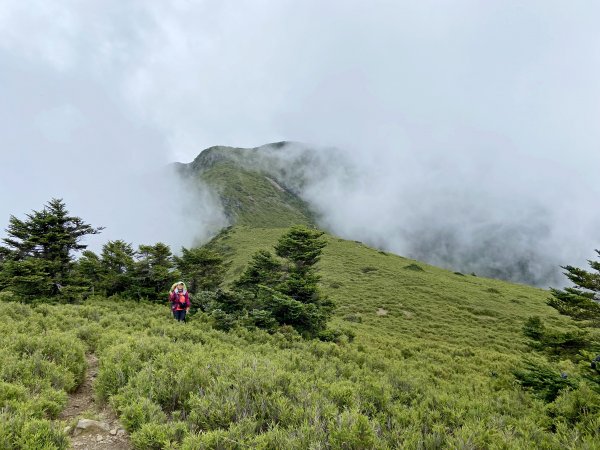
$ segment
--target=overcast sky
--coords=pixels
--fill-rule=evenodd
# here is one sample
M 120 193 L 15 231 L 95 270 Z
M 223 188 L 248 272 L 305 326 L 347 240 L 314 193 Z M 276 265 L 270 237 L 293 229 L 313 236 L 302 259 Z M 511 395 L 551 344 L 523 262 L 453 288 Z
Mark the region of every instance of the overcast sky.
M 600 3 L 593 1 L 352 1 L 219 0 L 211 1 L 47 1 L 3 0 L 0 4 L 0 51 L 1 221 L 39 207 L 52 196 L 63 197 L 74 213 L 108 229 L 94 240 L 121 238 L 133 242 L 167 241 L 175 246 L 190 243 L 178 227 L 180 209 L 165 192 L 162 168 L 167 161 L 190 161 L 201 149 L 218 144 L 250 147 L 284 139 L 342 148 L 356 166 L 364 168 L 367 188 L 351 196 L 359 213 L 368 205 L 371 214 L 385 216 L 385 227 L 376 230 L 382 240 L 390 233 L 390 225 L 413 222 L 400 244 L 390 247 L 420 255 L 416 244 L 407 245 L 407 235 L 417 236 L 424 220 L 437 222 L 433 228 L 485 221 L 545 227 L 544 238 L 534 246 L 549 248 L 562 264 L 585 261 L 600 244 L 600 213 L 598 209 L 600 154 Z M 351 204 L 328 219 L 334 230 L 346 235 L 366 235 L 365 222 L 353 223 Z M 220 217 L 206 210 L 198 228 L 219 223 Z M 407 190 L 417 198 L 398 200 Z M 416 222 L 405 207 L 419 211 Z

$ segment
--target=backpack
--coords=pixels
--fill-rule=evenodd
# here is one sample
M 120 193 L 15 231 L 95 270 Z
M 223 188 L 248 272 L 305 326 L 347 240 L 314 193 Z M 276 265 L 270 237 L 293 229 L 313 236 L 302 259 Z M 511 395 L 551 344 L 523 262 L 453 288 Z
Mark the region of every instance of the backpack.
M 176 293 L 177 297 L 178 296 L 176 300 L 175 299 L 176 308 L 179 310 L 183 310 L 187 309 L 187 303 L 185 295 L 182 291 L 181 293 Z

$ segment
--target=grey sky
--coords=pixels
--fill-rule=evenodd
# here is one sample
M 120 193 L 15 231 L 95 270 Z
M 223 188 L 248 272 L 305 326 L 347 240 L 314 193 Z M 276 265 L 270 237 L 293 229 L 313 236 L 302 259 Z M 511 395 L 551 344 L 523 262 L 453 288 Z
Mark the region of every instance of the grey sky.
M 546 249 L 561 263 L 582 262 L 598 244 L 600 217 L 596 207 L 600 186 L 597 174 L 600 163 L 600 56 L 599 3 L 591 1 L 258 1 L 3 1 L 0 5 L 0 131 L 2 146 L 0 221 L 38 207 L 52 196 L 63 196 L 72 210 L 96 225 L 108 226 L 98 242 L 111 238 L 139 241 L 168 240 L 172 245 L 189 244 L 190 236 L 221 222 L 208 200 L 200 226 L 171 224 L 184 207 L 172 204 L 160 181 L 159 168 L 168 160 L 190 161 L 201 149 L 215 144 L 251 146 L 285 139 L 343 148 L 352 163 L 363 170 L 364 180 L 330 200 L 347 202 L 325 218 L 334 230 L 349 236 L 368 236 L 397 251 L 422 255 L 436 250 L 415 243 L 438 228 L 461 230 L 460 243 L 483 242 L 472 224 L 544 226 L 548 231 L 531 246 Z M 380 219 L 368 222 L 355 218 L 368 215 Z M 328 210 L 327 195 L 318 206 Z M 389 240 L 402 227 L 402 238 Z

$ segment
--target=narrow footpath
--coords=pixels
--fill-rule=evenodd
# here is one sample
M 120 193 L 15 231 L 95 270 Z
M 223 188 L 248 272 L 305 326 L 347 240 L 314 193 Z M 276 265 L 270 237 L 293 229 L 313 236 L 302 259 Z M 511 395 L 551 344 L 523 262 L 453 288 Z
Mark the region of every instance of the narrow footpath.
M 70 436 L 73 449 L 98 450 L 108 449 L 119 450 L 128 450 L 132 448 L 127 434 L 119 422 L 113 410 L 107 405 L 101 406 L 96 403 L 93 388 L 93 382 L 98 372 L 98 359 L 93 353 L 86 356 L 87 368 L 84 380 L 77 390 L 70 395 L 67 406 L 58 418 L 68 422 L 69 426 L 67 431 Z

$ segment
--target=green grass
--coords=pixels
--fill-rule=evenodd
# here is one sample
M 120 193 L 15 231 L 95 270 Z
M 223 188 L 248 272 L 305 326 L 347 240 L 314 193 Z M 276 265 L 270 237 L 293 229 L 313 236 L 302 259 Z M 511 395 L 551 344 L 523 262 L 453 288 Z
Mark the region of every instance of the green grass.
M 232 224 L 259 227 L 286 227 L 296 224 L 310 225 L 314 223 L 314 217 L 307 204 L 281 182 L 274 174 L 261 169 L 259 159 L 254 155 L 253 150 L 224 147 L 213 147 L 202 152 L 194 162 L 184 166 L 184 171 L 212 187 L 220 197 L 226 214 Z
M 13 397 L 13 408 L 3 412 L 0 430 L 1 448 L 19 448 L 18 443 L 54 438 L 53 448 L 66 448 L 61 426 L 54 421 L 67 395 L 82 375 L 83 350 L 96 352 L 101 363 L 95 387 L 97 396 L 115 407 L 137 448 L 228 449 L 256 448 L 273 449 L 459 448 L 464 449 L 511 448 L 599 448 L 597 395 L 586 387 L 561 393 L 555 402 L 549 404 L 517 385 L 513 372 L 541 359 L 528 345 L 521 328 L 528 317 L 538 315 L 550 328 L 569 329 L 568 321 L 545 304 L 548 293 L 540 289 L 451 272 L 327 235 L 327 244 L 320 264 L 322 290 L 339 304 L 331 326 L 346 331 L 338 343 L 303 340 L 288 330 L 270 335 L 262 331 L 241 329 L 226 333 L 212 329 L 210 319 L 200 312 L 186 324 L 173 323 L 166 305 L 94 298 L 81 305 L 41 305 L 34 307 L 1 302 L 0 331 L 10 338 L 0 345 L 0 386 Z M 226 250 L 230 261 L 228 282 L 235 278 L 256 249 L 271 248 L 285 229 L 235 227 L 225 231 L 211 245 Z M 555 360 L 548 368 L 551 372 L 572 371 L 572 362 Z M 24 365 L 32 374 L 13 375 L 21 356 L 34 359 Z M 52 376 L 33 370 L 51 361 Z M 28 402 L 38 402 L 41 395 L 55 401 L 33 408 Z M 37 411 L 35 416 L 26 416 L 28 408 Z M 43 390 L 35 389 L 37 377 Z

